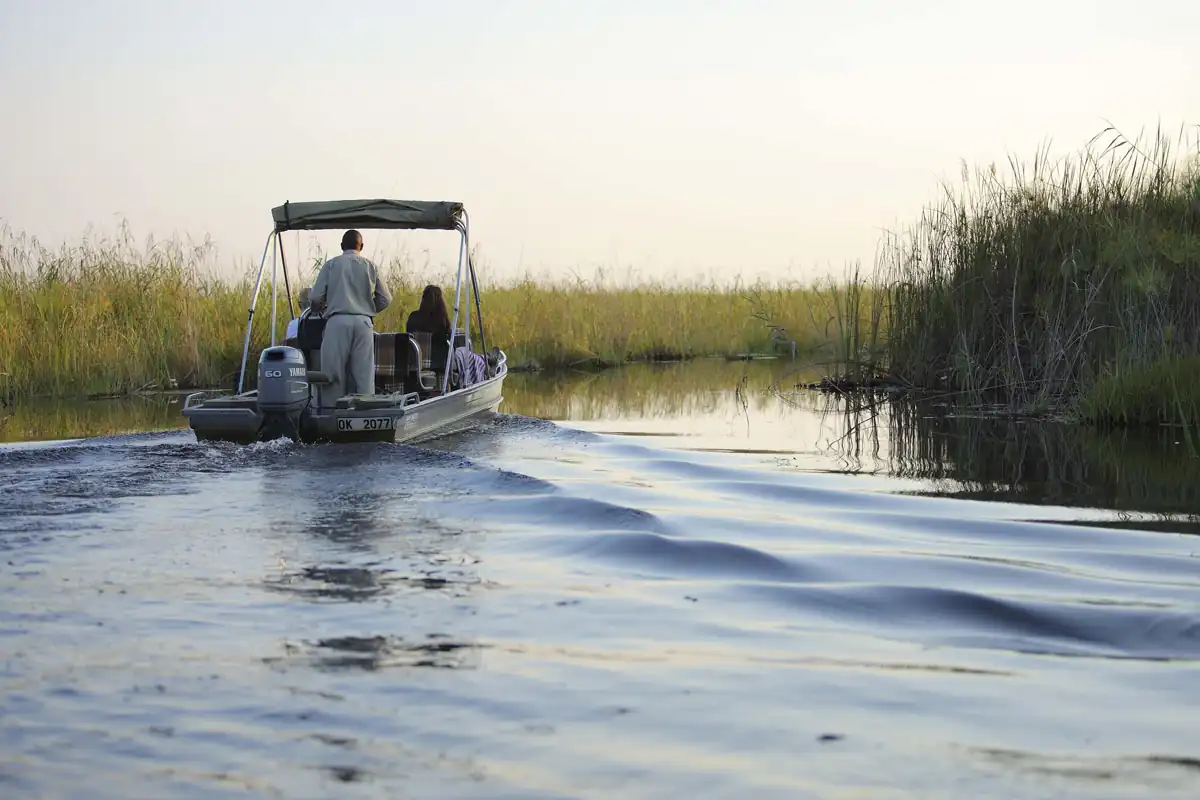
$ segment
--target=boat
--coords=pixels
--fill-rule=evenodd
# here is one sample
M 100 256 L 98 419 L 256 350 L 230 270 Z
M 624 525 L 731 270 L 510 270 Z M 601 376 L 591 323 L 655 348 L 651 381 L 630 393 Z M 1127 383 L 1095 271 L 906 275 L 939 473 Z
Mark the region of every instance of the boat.
M 462 203 L 375 199 L 285 203 L 272 209 L 273 229 L 267 237 L 250 301 L 242 359 L 233 393 L 193 392 L 186 397 L 182 411 L 198 441 L 219 441 L 249 444 L 285 438 L 306 443 L 418 442 L 474 427 L 494 416 L 503 400 L 502 385 L 508 370 L 506 354 L 500 348 L 487 349 L 478 283 L 469 245 L 469 218 Z M 460 240 L 452 322 L 453 340 L 435 341 L 426 334 L 375 332 L 376 393 L 329 397 L 330 378 L 320 368 L 320 348 L 326 320 L 311 310 L 300 315 L 296 338 L 281 343 L 276 336 L 280 297 L 277 277 L 282 269 L 287 313 L 292 314 L 292 296 L 282 235 L 289 231 L 333 229 L 386 230 L 445 230 L 458 232 Z M 265 274 L 268 250 L 271 254 L 271 344 L 259 352 L 256 388 L 247 389 L 245 380 L 252 328 Z M 470 307 L 474 305 L 479 351 L 473 349 Z

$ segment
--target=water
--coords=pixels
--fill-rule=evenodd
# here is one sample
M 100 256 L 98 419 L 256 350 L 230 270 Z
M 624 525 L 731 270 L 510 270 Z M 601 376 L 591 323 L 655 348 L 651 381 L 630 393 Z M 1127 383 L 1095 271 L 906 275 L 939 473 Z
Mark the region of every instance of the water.
M 1194 516 L 1200 466 L 1168 432 L 1155 440 L 1103 437 L 1059 427 L 956 418 L 909 406 L 879 407 L 853 417 L 823 412 L 820 397 L 767 391 L 794 383 L 776 365 L 707 363 L 557 379 L 514 374 L 506 384 L 506 415 L 485 429 L 419 447 L 266 445 L 244 448 L 195 444 L 168 399 L 55 409 L 59 439 L 0 447 L 0 797 L 1195 797 L 1199 792 L 1200 541 Z M 28 407 L 0 427 L 10 440 L 54 435 Z

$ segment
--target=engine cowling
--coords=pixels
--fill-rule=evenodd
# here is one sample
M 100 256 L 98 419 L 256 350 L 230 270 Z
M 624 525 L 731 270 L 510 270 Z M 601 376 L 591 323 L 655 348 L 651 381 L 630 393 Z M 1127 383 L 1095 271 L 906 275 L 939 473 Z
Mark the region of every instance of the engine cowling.
M 264 420 L 260 439 L 267 440 L 283 437 L 298 439 L 301 415 L 310 402 L 310 387 L 306 362 L 300 350 L 289 346 L 273 346 L 263 350 L 259 358 L 257 407 Z

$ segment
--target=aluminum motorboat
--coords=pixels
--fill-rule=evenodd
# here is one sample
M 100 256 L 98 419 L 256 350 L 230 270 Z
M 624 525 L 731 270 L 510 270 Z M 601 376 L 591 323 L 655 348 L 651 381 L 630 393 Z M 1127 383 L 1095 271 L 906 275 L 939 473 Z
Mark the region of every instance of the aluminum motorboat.
M 421 441 L 471 427 L 493 416 L 502 402 L 502 385 L 508 370 L 506 354 L 498 348 L 487 350 L 477 278 L 469 245 L 469 218 L 461 203 L 375 199 L 290 203 L 271 209 L 274 225 L 265 245 L 250 302 L 243 353 L 235 391 L 230 394 L 192 393 L 185 399 L 183 413 L 199 441 L 225 441 L 246 444 L 284 438 L 306 442 Z M 296 338 L 280 342 L 276 335 L 280 296 L 277 278 L 282 268 L 287 313 L 292 314 L 292 297 L 282 236 L 287 231 L 349 229 L 456 231 L 460 237 L 451 338 L 441 343 L 427 334 L 375 332 L 375 393 L 330 397 L 328 374 L 321 370 L 320 355 L 325 319 L 313 312 L 300 313 Z M 245 380 L 252 328 L 266 270 L 268 250 L 271 254 L 271 343 L 258 355 L 256 388 L 246 389 Z M 478 351 L 473 348 L 470 307 L 476 311 Z

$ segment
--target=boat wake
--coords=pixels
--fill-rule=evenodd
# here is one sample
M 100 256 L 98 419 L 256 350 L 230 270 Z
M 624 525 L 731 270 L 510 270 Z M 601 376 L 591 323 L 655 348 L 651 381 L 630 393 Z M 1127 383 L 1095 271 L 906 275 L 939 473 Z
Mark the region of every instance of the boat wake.
M 1 638 L 0 739 L 11 759 L 0 771 L 7 797 L 84 790 L 192 795 L 227 789 L 286 796 L 343 790 L 472 796 L 796 796 L 907 787 L 922 796 L 1191 796 L 1198 784 L 1188 708 L 1200 673 L 1200 590 L 1194 537 L 1110 525 L 1116 511 L 954 499 L 911 492 L 911 481 L 784 468 L 764 455 L 691 451 L 651 437 L 598 435 L 528 418 L 500 414 L 489 426 L 420 445 L 199 444 L 182 431 L 0 449 Z

